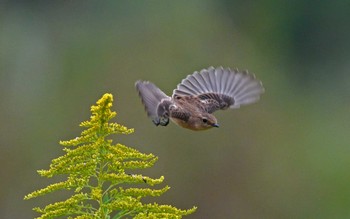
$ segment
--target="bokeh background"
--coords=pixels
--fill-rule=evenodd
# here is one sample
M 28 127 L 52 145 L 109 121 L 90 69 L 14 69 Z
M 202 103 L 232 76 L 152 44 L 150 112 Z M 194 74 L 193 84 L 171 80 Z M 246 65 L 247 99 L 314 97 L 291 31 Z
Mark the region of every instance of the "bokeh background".
M 106 92 L 112 93 L 115 99 L 114 108 L 119 113 L 116 121 L 136 130 L 132 135 L 114 137 L 115 141 L 138 149 L 143 152 L 156 154 L 160 158 L 155 166 L 145 172 L 152 177 L 165 176 L 165 181 L 172 189 L 160 197 L 149 200 L 184 208 L 198 206 L 197 212 L 186 218 L 350 218 L 350 61 L 350 36 L 349 19 L 350 2 L 346 0 L 294 1 L 203 1 L 3 1 L 0 5 L 0 174 L 0 218 L 32 218 L 39 215 L 32 211 L 32 207 L 49 203 L 56 195 L 50 195 L 23 202 L 23 196 L 52 182 L 36 174 L 37 169 L 47 169 L 51 160 L 63 154 L 59 141 L 74 138 L 83 130 L 77 124 L 89 118 L 91 106 Z M 142 79 L 153 81 L 169 95 L 185 75 L 210 66 L 222 66 L 249 70 L 263 81 L 266 91 L 259 103 L 236 110 L 216 113 L 221 128 L 200 132 L 189 131 L 172 124 L 165 128 L 154 126 L 146 115 L 134 87 L 135 80 Z

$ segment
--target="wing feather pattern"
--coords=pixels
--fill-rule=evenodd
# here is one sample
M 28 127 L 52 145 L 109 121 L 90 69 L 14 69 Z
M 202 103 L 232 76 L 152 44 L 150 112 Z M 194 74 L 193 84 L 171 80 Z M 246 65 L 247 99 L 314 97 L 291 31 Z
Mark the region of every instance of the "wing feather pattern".
M 208 105 L 208 110 L 210 113 L 219 109 L 234 108 L 238 108 L 242 105 L 250 104 L 259 100 L 260 96 L 264 91 L 264 89 L 261 82 L 255 78 L 254 74 L 250 74 L 246 71 L 240 71 L 237 69 L 232 70 L 228 68 L 225 69 L 221 67 L 215 68 L 210 66 L 208 69 L 204 69 L 199 72 L 195 72 L 191 75 L 189 75 L 184 79 L 181 82 L 173 92 L 173 97 L 180 96 L 196 96 L 203 100 L 213 100 L 217 102 L 214 108 L 213 101 L 207 101 Z

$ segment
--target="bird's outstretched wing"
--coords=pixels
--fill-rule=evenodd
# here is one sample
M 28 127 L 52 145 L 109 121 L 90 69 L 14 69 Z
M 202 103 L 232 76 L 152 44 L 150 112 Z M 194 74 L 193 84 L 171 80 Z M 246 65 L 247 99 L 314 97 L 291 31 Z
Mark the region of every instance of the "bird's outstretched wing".
M 161 125 L 166 126 L 169 122 L 169 106 L 172 102 L 170 97 L 168 96 L 152 83 L 147 81 L 137 81 L 135 85 L 143 104 L 144 104 L 147 114 L 152 120 L 156 125 Z
M 221 67 L 215 68 L 210 66 L 208 69 L 204 69 L 199 72 L 195 72 L 191 75 L 189 75 L 184 79 L 182 81 L 173 92 L 173 98 L 180 96 L 195 96 L 201 99 L 206 106 L 208 112 L 211 113 L 219 109 L 238 108 L 242 105 L 253 103 L 259 100 L 260 96 L 264 91 L 264 89 L 261 82 L 255 78 L 254 74 L 250 74 L 246 71 L 240 71 L 237 69 L 232 70 L 228 68 L 225 69 Z

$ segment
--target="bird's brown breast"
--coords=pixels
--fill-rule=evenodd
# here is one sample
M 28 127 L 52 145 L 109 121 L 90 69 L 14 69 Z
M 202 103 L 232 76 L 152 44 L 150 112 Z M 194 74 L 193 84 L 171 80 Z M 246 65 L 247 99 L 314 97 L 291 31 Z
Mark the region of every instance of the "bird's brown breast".
M 197 123 L 192 120 L 191 119 L 191 118 L 187 121 L 182 120 L 177 118 L 171 117 L 171 120 L 176 124 L 184 128 L 196 131 L 206 130 L 212 128 L 211 126 L 203 126 Z

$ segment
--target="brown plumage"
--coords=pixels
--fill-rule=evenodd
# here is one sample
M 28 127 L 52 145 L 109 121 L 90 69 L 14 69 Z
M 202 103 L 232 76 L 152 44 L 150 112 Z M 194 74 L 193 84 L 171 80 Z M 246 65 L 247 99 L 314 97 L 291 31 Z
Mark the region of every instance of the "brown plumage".
M 262 84 L 253 74 L 250 74 L 246 71 L 242 71 L 226 69 L 209 67 L 186 77 L 177 87 L 173 92 L 172 98 L 168 96 L 152 83 L 147 81 L 137 81 L 136 86 L 147 113 L 155 125 L 159 125 L 164 126 L 168 125 L 170 119 L 178 125 L 193 130 L 205 130 L 214 127 L 219 127 L 216 119 L 212 113 L 219 109 L 224 110 L 230 108 L 238 108 L 242 105 L 250 104 L 259 100 L 260 96 L 264 91 Z

